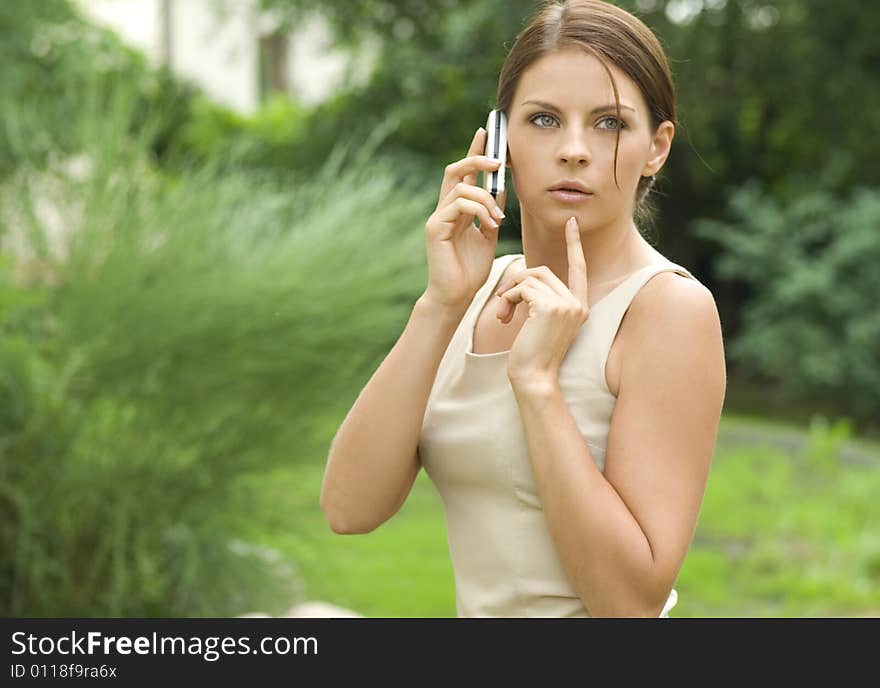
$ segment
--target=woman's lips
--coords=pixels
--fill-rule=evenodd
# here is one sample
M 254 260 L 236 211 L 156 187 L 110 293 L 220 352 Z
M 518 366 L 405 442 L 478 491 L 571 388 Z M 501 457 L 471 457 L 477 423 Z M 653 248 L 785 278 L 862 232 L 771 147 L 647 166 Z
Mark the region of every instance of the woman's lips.
M 561 202 L 572 203 L 582 202 L 591 198 L 594 194 L 570 190 L 564 190 L 559 189 L 550 191 L 550 195 L 555 199 Z

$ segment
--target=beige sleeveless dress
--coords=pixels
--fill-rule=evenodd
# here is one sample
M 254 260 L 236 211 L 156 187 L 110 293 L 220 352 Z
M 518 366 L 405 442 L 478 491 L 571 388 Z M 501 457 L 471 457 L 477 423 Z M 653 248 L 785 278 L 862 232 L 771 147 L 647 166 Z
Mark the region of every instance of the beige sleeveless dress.
M 531 467 L 521 416 L 507 376 L 507 351 L 487 354 L 472 353 L 473 333 L 476 320 L 508 265 L 524 254 L 511 254 L 495 258 L 488 278 L 465 313 L 441 361 L 429 398 L 419 441 L 419 453 L 423 467 L 439 493 L 444 506 L 449 549 L 454 572 L 458 617 L 590 617 L 565 573 L 547 525 Z M 559 381 L 565 400 L 600 471 L 604 470 L 605 446 L 616 399 L 608 389 L 604 370 L 610 347 L 624 315 L 636 293 L 653 275 L 670 270 L 695 280 L 695 276 L 681 266 L 666 260 L 638 269 L 591 307 L 589 318 L 575 338 L 559 370 Z M 677 601 L 677 590 L 672 589 L 660 617 L 666 617 Z

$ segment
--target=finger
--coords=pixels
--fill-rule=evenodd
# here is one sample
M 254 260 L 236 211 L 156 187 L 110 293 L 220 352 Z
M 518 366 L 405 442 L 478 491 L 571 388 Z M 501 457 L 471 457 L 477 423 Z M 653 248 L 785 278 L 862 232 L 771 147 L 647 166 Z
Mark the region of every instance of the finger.
M 571 217 L 566 224 L 565 231 L 568 260 L 568 289 L 574 294 L 584 307 L 588 307 L 587 268 L 580 235 L 579 226 L 575 217 Z
M 477 175 L 478 171 L 493 171 L 499 167 L 501 162 L 484 155 L 480 154 L 467 157 L 449 165 L 445 168 L 443 181 L 441 187 L 440 199 L 446 196 L 457 183 L 463 182 L 476 186 Z
M 518 284 L 501 295 L 498 316 L 502 322 L 509 322 L 517 305 L 522 302 L 526 302 L 530 306 L 539 298 L 558 301 L 559 297 L 549 286 L 537 279 L 531 278 Z
M 546 266 L 538 266 L 533 268 L 520 269 L 508 276 L 496 289 L 496 293 L 500 295 L 507 290 L 531 276 L 545 284 L 558 295 L 565 298 L 571 298 L 571 293 L 568 287 Z
M 485 147 L 485 143 L 487 134 L 486 130 L 482 127 L 478 127 L 472 139 L 467 155 L 470 156 L 477 154 L 482 153 Z
M 496 316 L 501 324 L 509 324 L 512 320 L 518 304 L 509 305 L 505 303 L 502 303 L 497 310 Z
M 507 196 L 507 189 L 501 192 L 495 200 L 497 205 L 502 211 L 505 209 Z
M 458 197 L 453 201 L 445 205 L 438 214 L 438 217 L 441 221 L 449 223 L 456 223 L 462 215 L 473 217 L 475 216 L 480 218 L 481 227 L 497 229 L 499 225 L 491 216 L 487 208 L 480 202 L 464 197 Z
M 466 157 L 470 157 L 482 154 L 484 153 L 488 134 L 484 128 L 479 127 L 473 138 Z M 477 178 L 476 172 L 468 172 L 462 180 L 469 184 L 476 184 Z
M 475 186 L 460 182 L 454 186 L 445 200 L 450 203 L 456 197 L 464 197 L 482 203 L 499 223 L 505 216 L 500 207 L 496 204 L 495 200 L 489 192 L 481 187 Z

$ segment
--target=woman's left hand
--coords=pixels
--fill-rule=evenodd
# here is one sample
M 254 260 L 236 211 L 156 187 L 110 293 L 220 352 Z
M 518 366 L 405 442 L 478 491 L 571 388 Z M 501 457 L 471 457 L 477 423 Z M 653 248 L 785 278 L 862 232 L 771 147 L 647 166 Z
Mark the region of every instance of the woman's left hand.
M 587 292 L 587 271 L 577 220 L 573 216 L 566 224 L 565 231 L 568 261 L 568 287 L 546 265 L 519 271 L 500 284 L 495 294 L 500 295 L 498 317 L 505 324 L 509 322 L 518 303 L 525 301 L 530 312 L 517 336 L 508 357 L 508 376 L 512 383 L 551 378 L 555 381 L 563 358 L 589 315 Z

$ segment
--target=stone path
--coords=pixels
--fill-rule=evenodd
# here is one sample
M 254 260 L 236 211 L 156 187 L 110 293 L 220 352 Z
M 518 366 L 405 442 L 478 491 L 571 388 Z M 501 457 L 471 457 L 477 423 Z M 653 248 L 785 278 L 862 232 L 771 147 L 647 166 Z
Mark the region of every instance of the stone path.
M 364 618 L 363 616 L 351 610 L 336 606 L 326 602 L 320 601 L 307 601 L 293 606 L 278 618 Z M 261 612 L 249 612 L 238 616 L 238 618 L 272 618 L 271 615 Z
M 764 428 L 757 425 L 737 424 L 726 426 L 722 423 L 719 429 L 717 445 L 726 449 L 742 447 L 768 446 L 788 454 L 796 455 L 806 450 L 810 438 L 808 429 Z M 880 466 L 880 448 L 860 440 L 846 440 L 838 449 L 838 459 L 841 463 L 856 466 Z

